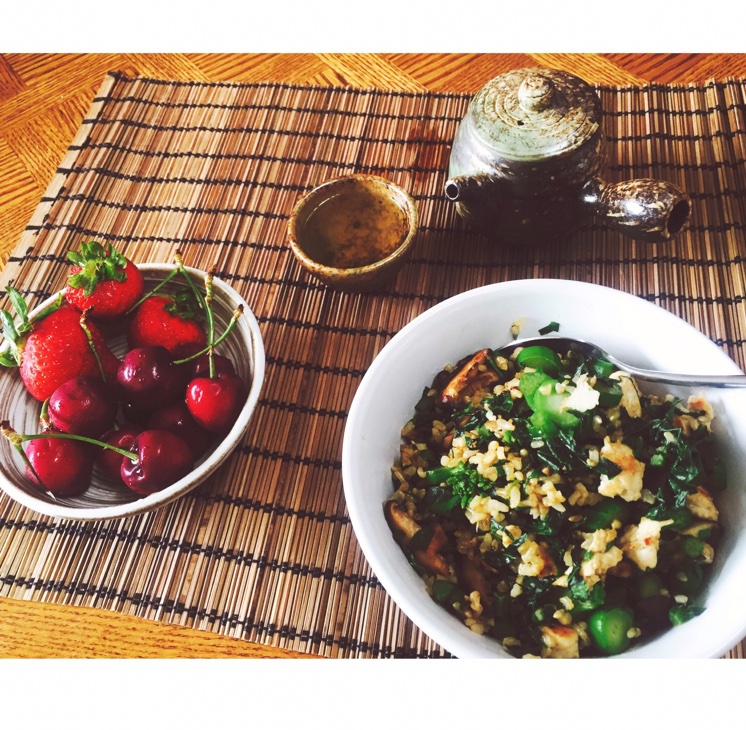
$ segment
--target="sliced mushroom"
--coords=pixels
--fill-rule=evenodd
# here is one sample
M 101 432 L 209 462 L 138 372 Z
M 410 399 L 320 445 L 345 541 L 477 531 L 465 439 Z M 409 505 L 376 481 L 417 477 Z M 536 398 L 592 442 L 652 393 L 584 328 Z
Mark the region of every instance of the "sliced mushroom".
M 413 557 L 430 573 L 445 576 L 449 575 L 449 565 L 440 552 L 448 543 L 448 539 L 440 525 L 435 523 L 432 535 L 426 547 L 412 550 Z M 388 524 L 395 538 L 406 547 L 415 535 L 422 529 L 418 522 L 408 515 L 396 501 L 390 500 L 384 504 L 384 513 Z
M 493 355 L 491 349 L 484 349 L 475 353 L 459 370 L 442 391 L 440 398 L 442 406 L 454 407 L 462 402 L 469 396 L 481 390 L 490 390 L 499 380 L 498 375 L 489 363 Z
M 482 603 L 488 606 L 492 604 L 492 590 L 489 585 L 481 562 L 460 553 L 457 558 L 457 569 L 459 584 L 467 593 L 478 591 L 481 597 Z

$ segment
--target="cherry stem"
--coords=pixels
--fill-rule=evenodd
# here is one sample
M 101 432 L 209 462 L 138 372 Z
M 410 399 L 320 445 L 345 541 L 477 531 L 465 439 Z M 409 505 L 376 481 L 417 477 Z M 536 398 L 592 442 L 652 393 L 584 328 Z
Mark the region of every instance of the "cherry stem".
M 93 337 L 87 324 L 87 315 L 90 307 L 82 312 L 79 321 L 81 327 L 85 334 L 98 366 L 101 377 L 105 384 L 107 382 L 105 370 L 104 368 L 96 347 L 93 341 Z
M 206 305 L 205 298 L 201 291 L 195 284 L 189 272 L 183 263 L 181 251 L 177 250 L 175 254 L 174 259 L 177 269 L 183 276 L 196 299 L 200 308 L 204 311 L 206 311 Z
M 222 343 L 227 337 L 233 328 L 236 322 L 243 312 L 243 305 L 239 305 L 234 312 L 225 330 L 215 342 L 206 346 L 206 347 L 190 356 L 173 362 L 176 364 L 182 364 L 188 362 L 197 358 L 204 354 L 209 353 L 216 346 Z
M 18 438 L 19 435 L 11 428 L 8 421 L 6 420 L 0 422 L 0 433 L 8 439 L 12 445 L 20 455 L 25 465 L 32 473 L 39 484 L 43 484 L 43 481 L 24 451 L 21 441 Z
M 215 267 L 212 267 L 208 272 L 205 279 L 205 286 L 206 292 L 205 301 L 208 323 L 208 356 L 209 376 L 211 379 L 215 376 L 214 353 L 215 342 L 214 318 L 212 307 L 213 293 L 213 280 Z
M 16 448 L 23 452 L 21 445 L 25 442 L 43 438 L 55 438 L 75 440 L 84 442 L 114 451 L 124 457 L 130 459 L 134 462 L 139 460 L 138 454 L 95 439 L 74 434 L 51 432 L 47 432 L 39 434 L 19 434 L 12 428 L 6 419 L 0 423 L 0 433 L 8 439 Z
M 172 279 L 181 271 L 177 268 L 175 268 L 164 277 L 165 278 L 145 294 L 126 311 L 125 315 L 129 315 L 139 307 L 144 301 L 153 296 Z

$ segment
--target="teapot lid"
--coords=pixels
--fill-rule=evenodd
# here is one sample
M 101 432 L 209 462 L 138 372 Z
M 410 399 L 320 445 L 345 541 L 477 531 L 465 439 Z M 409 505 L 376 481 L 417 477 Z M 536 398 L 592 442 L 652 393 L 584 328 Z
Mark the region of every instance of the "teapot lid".
M 600 99 L 591 86 L 578 77 L 566 72 L 542 68 L 525 68 L 511 71 L 492 79 L 473 98 L 470 107 L 477 133 L 495 152 L 505 159 L 526 161 L 537 160 L 570 152 L 579 147 L 596 133 L 600 125 L 601 115 Z

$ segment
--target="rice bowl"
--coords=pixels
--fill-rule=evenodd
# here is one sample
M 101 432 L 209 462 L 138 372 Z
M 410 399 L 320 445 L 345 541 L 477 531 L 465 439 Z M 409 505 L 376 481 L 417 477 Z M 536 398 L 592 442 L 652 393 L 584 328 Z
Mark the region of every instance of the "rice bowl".
M 551 320 L 560 323 L 561 334 L 590 340 L 623 359 L 640 366 L 696 373 L 738 373 L 738 367 L 710 340 L 678 317 L 637 297 L 597 285 L 559 280 L 529 280 L 496 284 L 463 293 L 428 310 L 403 328 L 378 355 L 363 379 L 350 409 L 343 446 L 343 479 L 348 508 L 358 541 L 378 578 L 407 616 L 447 651 L 459 657 L 508 657 L 508 653 L 495 640 L 475 634 L 431 600 L 422 582 L 394 540 L 381 507 L 392 491 L 391 468 L 399 452 L 401 427 L 411 416 L 412 405 L 420 398 L 423 384 L 429 383 L 446 362 L 455 363 L 467 353 L 510 342 L 514 325 L 520 321 L 521 335 L 534 335 Z M 743 486 L 738 483 L 739 469 L 730 467 L 721 503 L 725 533 L 704 598 L 706 609 L 703 614 L 620 656 L 629 657 L 701 657 L 722 655 L 746 634 L 746 601 L 738 577 L 746 567 L 746 542 L 738 528 L 746 512 Z M 725 393 L 709 390 L 708 394 L 716 414 L 715 437 L 727 465 L 746 462 L 746 394 L 735 391 Z

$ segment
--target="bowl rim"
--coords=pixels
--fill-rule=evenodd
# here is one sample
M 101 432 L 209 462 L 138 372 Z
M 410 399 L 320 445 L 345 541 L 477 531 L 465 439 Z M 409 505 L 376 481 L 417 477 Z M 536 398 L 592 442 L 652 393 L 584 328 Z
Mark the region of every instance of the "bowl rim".
M 236 326 L 245 326 L 248 334 L 252 377 L 246 401 L 233 426 L 209 456 L 187 475 L 165 489 L 122 504 L 99 507 L 73 507 L 46 501 L 19 488 L 0 473 L 0 489 L 20 504 L 46 516 L 84 521 L 91 521 L 132 516 L 151 511 L 167 504 L 190 492 L 222 465 L 238 444 L 256 406 L 264 380 L 266 363 L 264 344 L 256 317 L 246 301 L 235 289 L 216 276 L 213 280 L 213 287 L 229 299 L 234 307 L 243 306 L 243 312 Z M 173 270 L 173 265 L 158 263 L 137 263 L 138 268 L 146 275 L 150 273 L 167 273 Z M 61 292 L 56 292 L 38 305 L 28 314 L 31 318 L 55 301 Z M 204 276 L 206 271 L 185 265 L 190 275 Z
M 364 173 L 355 173 L 329 179 L 310 190 L 295 203 L 288 221 L 288 242 L 294 254 L 308 270 L 326 279 L 332 279 L 342 276 L 349 278 L 377 272 L 402 258 L 407 253 L 413 242 L 419 227 L 419 214 L 417 206 L 411 194 L 401 186 L 382 176 Z M 355 267 L 337 267 L 325 265 L 310 257 L 298 242 L 298 221 L 304 210 L 318 198 L 322 198 L 332 188 L 344 185 L 349 185 L 350 181 L 357 182 L 373 181 L 386 187 L 403 199 L 406 208 L 409 224 L 407 234 L 393 251 L 385 257 L 367 265 Z
M 600 291 L 619 304 L 628 303 L 646 312 L 655 307 L 659 315 L 656 324 L 677 323 L 690 333 L 689 345 L 701 345 L 721 373 L 741 373 L 735 362 L 702 332 L 674 313 L 631 293 L 603 285 L 580 281 L 547 278 L 510 280 L 485 285 L 456 294 L 422 312 L 395 334 L 374 359 L 359 384 L 348 414 L 342 446 L 342 479 L 347 507 L 355 535 L 365 557 L 382 586 L 401 610 L 428 636 L 452 655 L 467 658 L 511 658 L 497 641 L 476 635 L 443 609 L 421 590 L 413 588 L 412 573 L 425 586 L 412 567 L 393 550 L 401 551 L 392 538 L 384 520 L 382 507 L 375 515 L 372 494 L 378 495 L 380 481 L 363 481 L 368 490 L 355 483 L 366 478 L 351 461 L 351 451 L 364 442 L 368 451 L 375 447 L 366 433 L 364 407 L 369 406 L 377 379 L 388 374 L 394 361 L 400 362 L 405 343 L 412 332 L 429 326 L 441 313 L 492 292 L 509 293 L 511 289 L 531 287 L 535 297 L 557 292 L 559 287 L 573 287 L 586 295 Z M 702 636 L 694 626 L 706 616 L 702 616 L 665 632 L 650 643 L 619 656 L 621 658 L 663 656 L 644 649 L 674 631 L 679 642 L 685 637 L 694 639 L 693 648 L 684 647 L 675 655 L 692 658 L 720 656 L 746 635 L 746 619 L 729 617 L 715 636 Z M 746 562 L 743 546 L 739 544 L 737 554 L 720 563 L 728 586 L 733 585 L 732 565 Z M 381 549 L 381 539 L 392 539 Z M 718 619 L 725 610 L 733 612 L 736 608 L 731 607 L 719 612 Z M 441 367 L 449 356 L 444 354 Z M 707 619 L 704 625 L 711 626 L 712 622 Z

